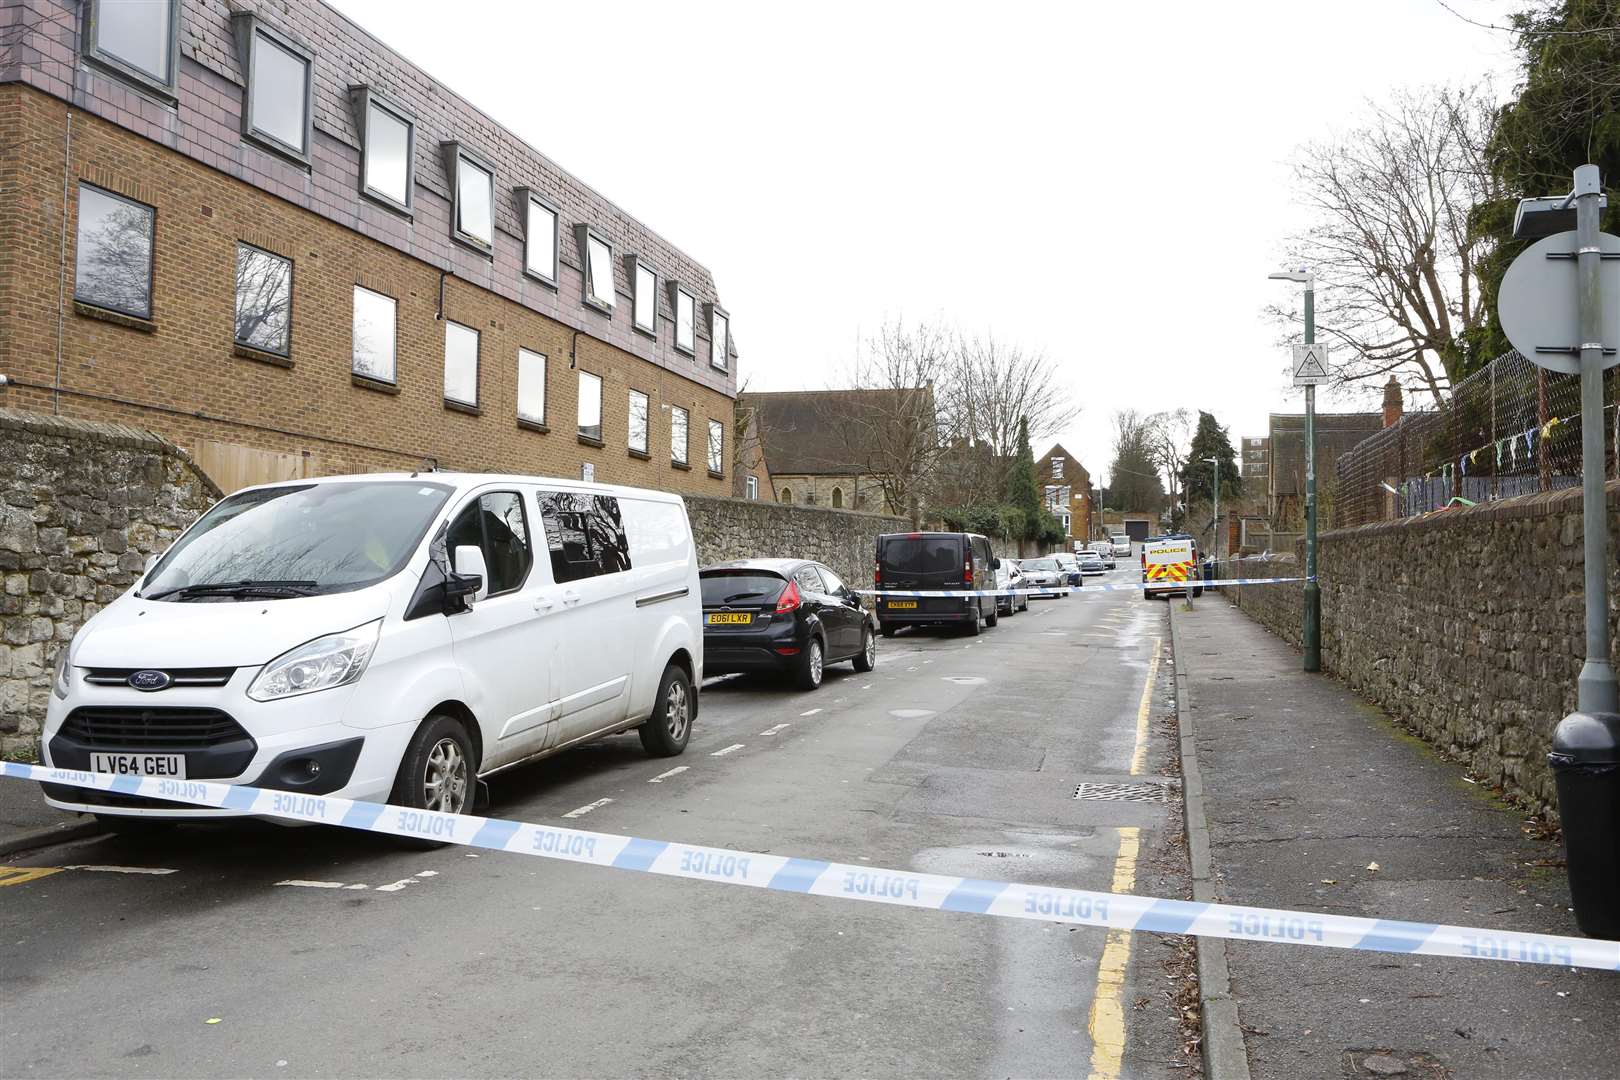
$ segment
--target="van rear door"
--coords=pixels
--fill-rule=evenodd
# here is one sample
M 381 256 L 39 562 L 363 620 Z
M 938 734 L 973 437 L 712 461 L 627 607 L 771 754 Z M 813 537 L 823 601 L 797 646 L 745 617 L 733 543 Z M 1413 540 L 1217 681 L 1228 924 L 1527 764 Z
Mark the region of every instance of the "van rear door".
M 963 578 L 967 559 L 962 535 L 917 533 L 886 536 L 879 539 L 877 563 L 881 590 L 929 591 L 970 589 L 975 586 Z M 918 597 L 916 613 L 945 612 L 961 612 L 963 600 L 947 597 Z M 885 609 L 895 606 L 886 602 Z

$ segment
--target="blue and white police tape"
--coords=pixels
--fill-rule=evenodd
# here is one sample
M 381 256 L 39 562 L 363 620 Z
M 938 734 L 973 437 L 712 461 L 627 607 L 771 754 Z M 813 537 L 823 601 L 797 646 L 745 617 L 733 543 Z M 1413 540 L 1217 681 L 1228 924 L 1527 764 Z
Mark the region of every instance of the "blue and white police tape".
M 1186 901 L 936 875 L 668 842 L 496 819 L 202 781 L 123 776 L 0 762 L 0 776 L 74 786 L 296 821 L 309 822 L 634 871 L 803 894 L 912 907 L 1120 929 L 1409 954 L 1508 961 L 1620 971 L 1620 942 Z
M 1017 595 L 1046 596 L 1056 593 L 1079 593 L 1083 595 L 1110 592 L 1139 591 L 1145 588 L 1151 591 L 1180 591 L 1190 586 L 1207 588 L 1265 584 L 1300 583 L 1310 579 L 1303 577 L 1279 577 L 1275 578 L 1192 580 L 1181 582 L 1164 580 L 1151 582 L 1107 583 L 1083 586 L 1061 586 L 975 590 L 899 590 L 857 589 L 851 591 L 867 596 L 910 598 L 958 598 Z

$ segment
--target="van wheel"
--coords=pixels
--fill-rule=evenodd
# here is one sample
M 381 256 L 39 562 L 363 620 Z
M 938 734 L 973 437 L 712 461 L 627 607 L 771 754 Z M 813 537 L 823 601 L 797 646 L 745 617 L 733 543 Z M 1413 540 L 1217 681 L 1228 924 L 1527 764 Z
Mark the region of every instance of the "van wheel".
M 984 620 L 986 627 L 992 628 L 998 625 L 1000 615 L 999 608 L 994 608 L 991 612 L 985 615 Z
M 689 740 L 692 721 L 695 710 L 695 696 L 689 679 L 684 669 L 673 663 L 666 666 L 659 684 L 652 715 L 637 729 L 646 754 L 653 757 L 667 757 L 682 754 Z
M 965 632 L 967 636 L 978 636 L 981 632 L 981 626 L 980 613 L 975 611 L 972 619 Z
M 862 643 L 861 650 L 853 659 L 853 665 L 856 672 L 867 673 L 874 670 L 877 656 L 876 640 L 869 626 L 862 630 Z
M 459 815 L 470 810 L 476 784 L 476 769 L 471 741 L 462 723 L 451 715 L 433 714 L 417 731 L 406 749 L 388 801 L 392 805 Z M 418 850 L 429 850 L 444 846 L 443 842 L 410 837 L 395 837 L 402 846 Z
M 795 673 L 795 682 L 801 690 L 811 691 L 821 687 L 824 671 L 824 651 L 820 638 L 812 636 L 807 646 L 801 654 L 800 662 Z

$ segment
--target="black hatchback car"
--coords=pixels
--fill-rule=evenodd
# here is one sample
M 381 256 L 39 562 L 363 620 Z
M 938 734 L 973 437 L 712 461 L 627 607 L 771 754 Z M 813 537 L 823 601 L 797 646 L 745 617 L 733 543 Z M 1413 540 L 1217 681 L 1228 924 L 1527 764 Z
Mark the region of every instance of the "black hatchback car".
M 877 624 L 845 583 L 826 566 L 807 560 L 755 559 L 718 564 L 700 570 L 704 627 L 704 675 L 764 671 L 791 675 L 802 690 L 819 688 L 826 664 L 852 660 L 856 671 L 869 672 L 875 667 Z

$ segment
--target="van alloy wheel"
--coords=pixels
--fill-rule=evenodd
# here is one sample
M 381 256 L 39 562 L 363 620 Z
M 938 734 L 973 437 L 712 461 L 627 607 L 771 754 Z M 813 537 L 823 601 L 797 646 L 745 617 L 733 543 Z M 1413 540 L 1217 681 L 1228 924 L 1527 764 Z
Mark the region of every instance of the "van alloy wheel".
M 665 719 L 671 740 L 675 742 L 684 741 L 690 720 L 690 709 L 687 691 L 684 682 L 677 680 L 669 683 L 664 702 L 665 710 Z
M 423 788 L 425 809 L 458 815 L 465 807 L 469 788 L 468 763 L 455 739 L 444 737 L 435 744 L 427 757 Z

